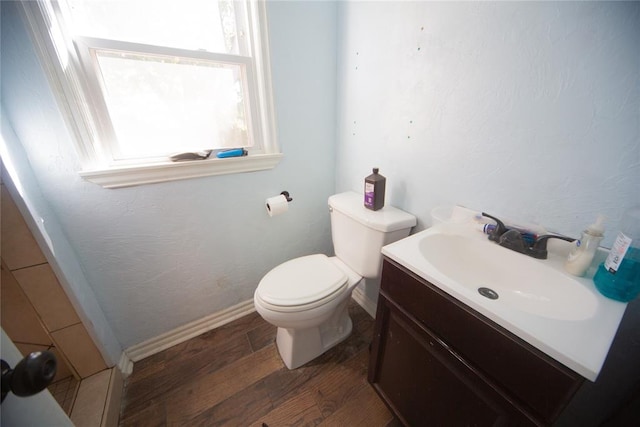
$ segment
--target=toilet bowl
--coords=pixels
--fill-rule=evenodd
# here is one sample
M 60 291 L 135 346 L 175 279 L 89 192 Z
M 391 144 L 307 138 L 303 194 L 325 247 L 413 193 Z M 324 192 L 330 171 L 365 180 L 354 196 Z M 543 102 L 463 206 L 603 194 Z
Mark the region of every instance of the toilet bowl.
M 316 254 L 287 261 L 270 271 L 262 280 L 254 295 L 254 304 L 257 312 L 268 322 L 277 327 L 276 344 L 282 360 L 289 369 L 294 369 L 308 362 L 348 337 L 352 329 L 352 324 L 348 312 L 348 304 L 352 291 L 363 278 L 351 270 L 339 259 L 321 254 Z M 291 289 L 289 284 L 306 285 Z M 289 277 L 287 281 L 280 280 L 285 275 Z
M 417 220 L 412 215 L 390 206 L 374 212 L 363 207 L 363 196 L 351 191 L 329 197 L 333 244 L 337 256 L 329 257 L 323 254 L 314 254 L 293 259 L 275 267 L 262 278 L 254 294 L 254 304 L 257 312 L 268 322 L 277 327 L 276 345 L 283 361 L 289 369 L 295 369 L 319 356 L 348 337 L 352 329 L 352 323 L 348 313 L 348 303 L 353 290 L 364 277 L 373 278 L 379 275 L 382 257 L 380 251 L 382 246 L 407 236 Z

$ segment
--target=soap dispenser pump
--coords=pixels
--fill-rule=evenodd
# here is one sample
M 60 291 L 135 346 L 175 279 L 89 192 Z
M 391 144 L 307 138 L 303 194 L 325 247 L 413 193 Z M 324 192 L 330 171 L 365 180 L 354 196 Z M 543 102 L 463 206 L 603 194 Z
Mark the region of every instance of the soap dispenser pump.
M 596 251 L 604 235 L 604 224 L 605 216 L 599 215 L 595 223 L 590 225 L 587 229 L 583 231 L 580 239 L 576 240 L 573 248 L 569 255 L 565 265 L 565 270 L 570 273 L 576 276 L 583 276 L 590 266 Z

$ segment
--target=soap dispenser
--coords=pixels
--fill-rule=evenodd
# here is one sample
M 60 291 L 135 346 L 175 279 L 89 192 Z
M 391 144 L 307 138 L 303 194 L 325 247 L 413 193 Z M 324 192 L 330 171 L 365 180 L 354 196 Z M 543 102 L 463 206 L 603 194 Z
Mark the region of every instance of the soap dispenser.
M 631 301 L 640 295 L 640 206 L 629 209 L 623 216 L 620 231 L 616 238 L 605 262 L 598 267 L 593 280 L 597 289 L 606 297 L 623 302 Z
M 597 249 L 604 235 L 604 227 L 603 225 L 605 217 L 603 215 L 599 215 L 595 223 L 590 225 L 587 229 L 583 231 L 580 239 L 576 240 L 573 248 L 569 255 L 565 265 L 565 270 L 570 273 L 576 276 L 583 276 L 591 264 Z

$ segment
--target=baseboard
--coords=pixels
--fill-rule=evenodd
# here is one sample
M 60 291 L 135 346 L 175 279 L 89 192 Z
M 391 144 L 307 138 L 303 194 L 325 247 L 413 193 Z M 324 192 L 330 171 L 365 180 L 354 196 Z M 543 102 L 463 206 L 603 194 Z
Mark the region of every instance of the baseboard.
M 124 385 L 124 378 L 121 372 L 118 368 L 111 369 L 111 373 L 105 406 L 100 427 L 117 427 L 119 422 L 119 417 Z
M 197 336 L 203 333 L 221 326 L 255 311 L 253 299 L 251 299 L 219 312 L 197 320 L 160 335 L 156 337 L 130 347 L 125 350 L 126 355 L 131 361 L 136 362 L 159 352 Z
M 138 361 L 211 330 L 224 325 L 255 311 L 253 300 L 248 300 L 227 309 L 184 325 L 168 332 L 130 347 L 125 350 L 118 365 L 119 369 L 126 378 L 131 372 L 133 367 L 133 363 Z M 373 318 L 375 318 L 376 310 L 376 303 L 369 299 L 360 288 L 356 287 L 352 293 L 352 298 Z
M 352 297 L 371 317 L 375 319 L 377 304 L 367 297 L 360 287 L 356 287 L 352 293 Z
M 125 379 L 132 373 L 133 369 L 133 362 L 128 356 L 125 352 L 122 352 L 121 357 L 117 366 L 123 378 Z

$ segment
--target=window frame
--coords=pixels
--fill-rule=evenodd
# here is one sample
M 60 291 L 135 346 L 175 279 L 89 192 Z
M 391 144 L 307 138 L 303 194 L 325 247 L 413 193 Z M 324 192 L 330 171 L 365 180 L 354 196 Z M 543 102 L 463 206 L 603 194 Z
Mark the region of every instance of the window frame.
M 58 24 L 55 16 L 61 12 L 53 7 L 55 0 L 39 0 L 20 3 L 23 16 L 40 60 L 51 85 L 57 102 L 69 130 L 81 163 L 79 174 L 82 178 L 106 188 L 114 188 L 192 178 L 273 169 L 283 157 L 277 140 L 270 61 L 266 2 L 257 0 L 245 0 L 249 24 L 247 34 L 253 55 L 246 58 L 253 63 L 246 68 L 252 120 L 259 124 L 250 123 L 253 135 L 260 148 L 249 152 L 248 156 L 222 159 L 212 158 L 201 160 L 174 162 L 168 160 L 149 162 L 121 161 L 113 162 L 110 151 L 100 141 L 100 137 L 109 137 L 111 124 L 105 125 L 99 110 L 106 107 L 100 91 L 96 94 L 95 83 L 84 74 L 82 59 L 76 50 L 71 39 Z M 99 39 L 81 38 L 86 44 L 99 43 Z M 225 56 L 221 54 L 202 54 L 208 58 Z M 61 44 L 67 48 L 57 50 Z

